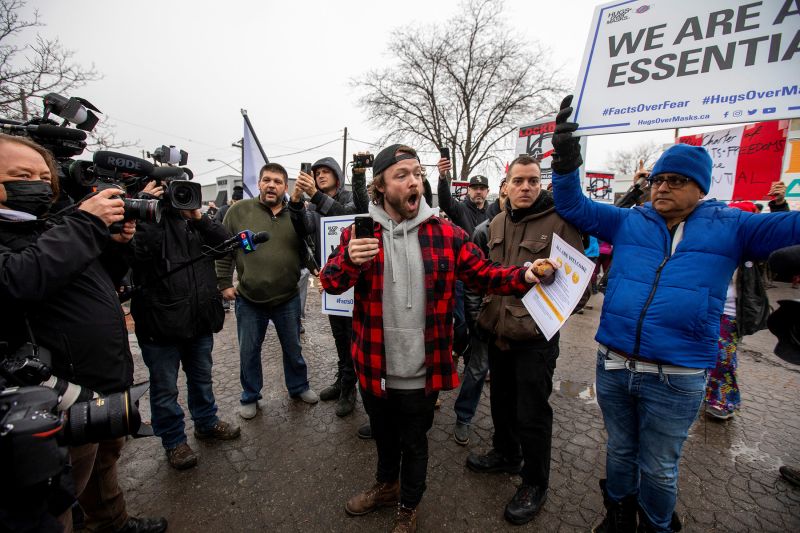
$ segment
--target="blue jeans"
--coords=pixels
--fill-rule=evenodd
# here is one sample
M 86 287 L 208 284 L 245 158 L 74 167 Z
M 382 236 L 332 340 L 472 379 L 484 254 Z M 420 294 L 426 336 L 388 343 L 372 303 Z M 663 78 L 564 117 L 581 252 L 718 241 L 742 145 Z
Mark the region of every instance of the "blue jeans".
M 488 343 L 479 338 L 470 331 L 470 342 L 469 357 L 467 361 L 459 394 L 455 402 L 454 408 L 458 422 L 465 424 L 470 424 L 478 406 L 485 381 L 489 368 Z
M 153 344 L 139 341 L 143 359 L 149 370 L 150 376 L 150 400 L 153 432 L 160 438 L 165 449 L 171 449 L 187 441 L 184 431 L 184 412 L 178 404 L 178 390 L 177 383 L 179 366 L 182 366 L 187 379 L 188 407 L 196 428 L 200 431 L 207 431 L 218 421 L 216 404 L 212 387 L 212 363 L 213 335 L 200 335 L 187 341 L 164 344 Z
M 255 403 L 262 398 L 263 377 L 261 359 L 261 349 L 270 319 L 274 324 L 282 348 L 285 383 L 290 396 L 294 397 L 308 390 L 307 367 L 302 354 L 299 337 L 300 297 L 296 294 L 292 299 L 282 304 L 273 306 L 251 302 L 241 296 L 236 297 L 235 311 L 237 319 L 237 331 L 240 348 L 240 378 L 243 389 L 240 402 L 243 404 Z
M 598 353 L 596 374 L 598 401 L 602 411 L 608 436 L 606 469 L 608 496 L 616 502 L 630 495 L 638 495 L 639 505 L 657 531 L 668 532 L 677 497 L 678 467 L 682 449 L 690 428 L 697 416 L 704 397 L 707 373 L 685 375 L 632 372 L 626 369 L 606 371 L 603 366 L 604 354 Z

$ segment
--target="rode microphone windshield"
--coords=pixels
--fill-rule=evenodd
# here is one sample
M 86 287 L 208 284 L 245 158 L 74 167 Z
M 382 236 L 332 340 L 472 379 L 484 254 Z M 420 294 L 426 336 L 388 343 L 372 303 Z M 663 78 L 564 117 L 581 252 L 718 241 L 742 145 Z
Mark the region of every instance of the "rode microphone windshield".
M 143 159 L 125 154 L 109 151 L 99 151 L 94 154 L 93 159 L 94 164 L 103 169 L 135 174 L 142 176 L 148 176 L 152 174 L 155 168 L 153 164 Z

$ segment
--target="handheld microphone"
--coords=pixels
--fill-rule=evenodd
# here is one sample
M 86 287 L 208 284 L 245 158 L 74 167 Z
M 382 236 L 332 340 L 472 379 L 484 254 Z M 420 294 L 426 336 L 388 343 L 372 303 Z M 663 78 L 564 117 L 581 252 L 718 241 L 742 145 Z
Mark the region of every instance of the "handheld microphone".
M 259 232 L 254 234 L 249 230 L 244 230 L 236 234 L 241 248 L 244 252 L 246 254 L 253 252 L 257 247 L 257 245 L 267 241 L 270 237 L 267 232 Z
M 120 153 L 109 151 L 99 151 L 94 154 L 93 159 L 94 164 L 104 169 L 108 170 L 117 171 L 145 176 L 149 176 L 154 172 L 155 166 L 146 160 Z
M 231 245 L 236 244 L 246 253 L 251 253 L 258 247 L 256 246 L 269 240 L 270 236 L 268 232 L 262 232 L 254 233 L 249 230 L 242 230 L 232 237 L 223 242 L 214 249 L 218 250 L 223 249 Z

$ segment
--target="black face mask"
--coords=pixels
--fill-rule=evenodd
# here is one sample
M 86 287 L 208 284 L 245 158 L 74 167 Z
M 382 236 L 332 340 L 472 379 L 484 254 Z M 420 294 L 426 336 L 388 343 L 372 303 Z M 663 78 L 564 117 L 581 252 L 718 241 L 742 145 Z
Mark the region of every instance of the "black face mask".
M 51 206 L 53 194 L 50 184 L 47 182 L 39 180 L 15 180 L 2 183 L 6 192 L 6 200 L 4 204 L 7 208 L 32 214 L 38 218 L 45 214 Z

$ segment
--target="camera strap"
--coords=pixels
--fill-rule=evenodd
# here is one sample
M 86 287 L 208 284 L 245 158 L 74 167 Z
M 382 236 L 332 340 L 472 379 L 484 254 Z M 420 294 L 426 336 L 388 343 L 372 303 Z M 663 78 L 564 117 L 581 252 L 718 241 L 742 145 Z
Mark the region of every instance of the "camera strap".
M 24 313 L 23 316 L 31 346 L 32 350 L 31 353 L 34 358 L 39 359 L 40 352 L 39 347 L 35 340 L 35 337 L 33 333 L 32 328 L 28 319 L 27 313 Z

